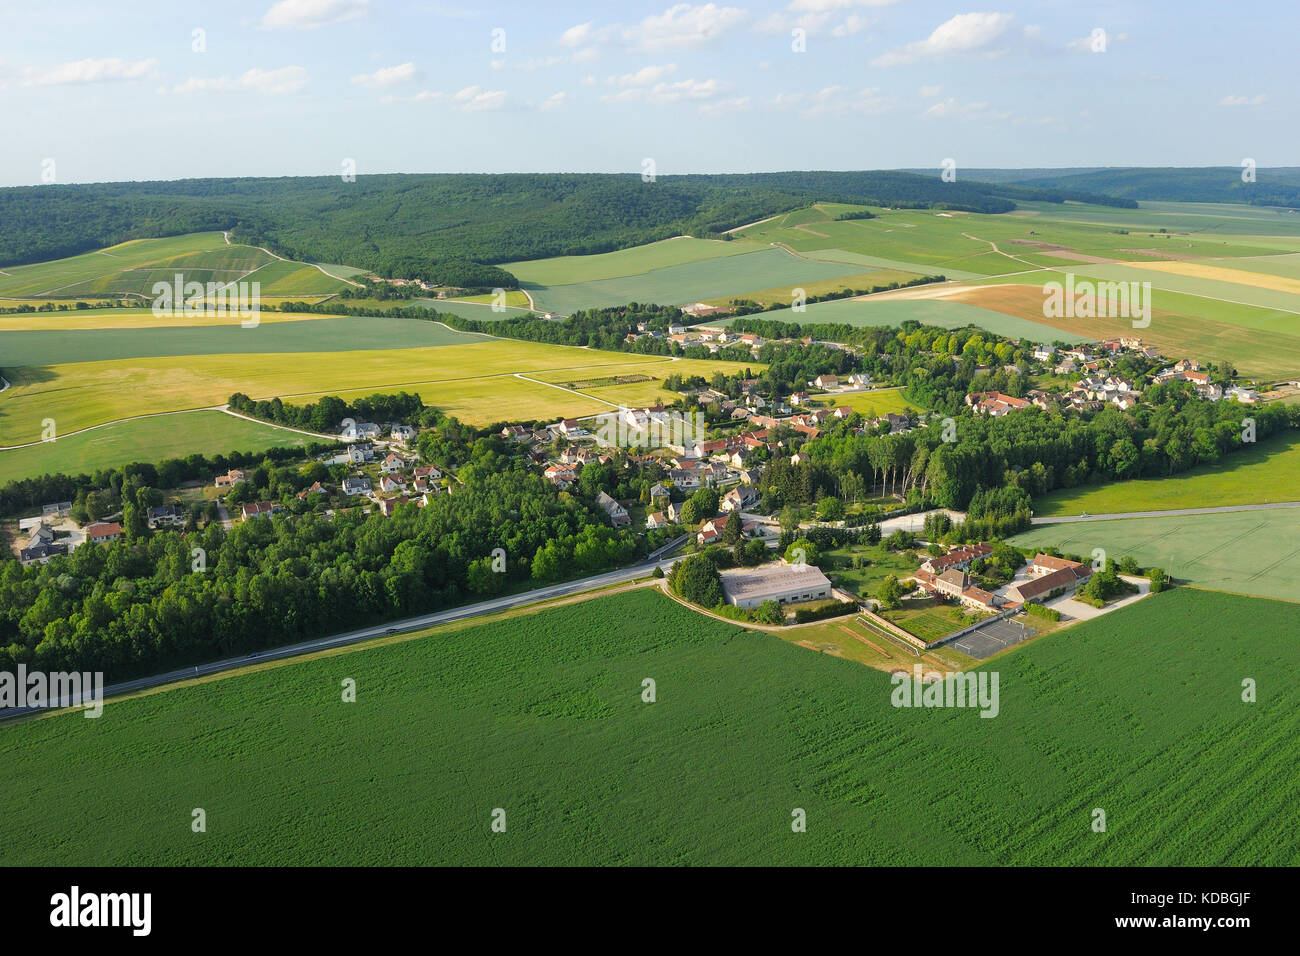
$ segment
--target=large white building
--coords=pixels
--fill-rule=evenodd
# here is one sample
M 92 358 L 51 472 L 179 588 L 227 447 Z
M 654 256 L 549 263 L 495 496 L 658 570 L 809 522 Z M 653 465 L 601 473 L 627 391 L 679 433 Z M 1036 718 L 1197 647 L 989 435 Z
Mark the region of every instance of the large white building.
M 728 603 L 747 609 L 754 609 L 767 600 L 775 600 L 783 604 L 831 598 L 831 582 L 817 567 L 808 564 L 765 564 L 754 568 L 727 569 L 719 573 L 725 597 Z

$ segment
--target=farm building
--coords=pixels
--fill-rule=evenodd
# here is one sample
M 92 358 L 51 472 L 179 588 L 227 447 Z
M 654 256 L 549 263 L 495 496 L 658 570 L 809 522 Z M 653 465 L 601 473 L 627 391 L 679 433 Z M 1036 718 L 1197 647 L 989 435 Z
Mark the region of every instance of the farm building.
M 752 568 L 730 569 L 721 572 L 720 578 L 727 603 L 746 609 L 756 608 L 766 600 L 774 600 L 783 604 L 831 598 L 831 582 L 818 568 L 811 565 L 771 564 Z
M 1072 591 L 1092 574 L 1092 568 L 1088 565 L 1039 553 L 1028 568 L 1029 580 L 1014 583 L 1008 587 L 1006 593 L 1011 600 L 1023 603 L 1043 599 L 1057 593 Z

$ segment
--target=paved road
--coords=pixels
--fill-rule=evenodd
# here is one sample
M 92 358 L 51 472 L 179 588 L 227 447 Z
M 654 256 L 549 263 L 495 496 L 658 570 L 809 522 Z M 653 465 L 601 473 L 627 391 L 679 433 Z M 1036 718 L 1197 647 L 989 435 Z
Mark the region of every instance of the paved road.
M 244 667 L 252 663 L 287 659 L 318 651 L 345 646 L 388 635 L 422 630 L 438 625 L 508 610 L 525 605 L 627 582 L 650 573 L 656 565 L 667 569 L 679 558 L 664 558 L 658 561 L 649 560 L 634 566 L 594 576 L 493 599 L 449 610 L 382 624 L 282 647 L 115 684 L 104 688 L 104 699 L 123 694 Z M 36 712 L 32 707 L 0 712 L 0 721 Z M 668 547 L 680 544 L 679 540 Z
M 1278 509 L 1300 507 L 1300 501 L 1285 502 L 1157 511 L 1152 511 L 1071 516 L 1034 517 L 1030 520 L 1033 525 L 1111 520 L 1131 518 L 1156 518 Z

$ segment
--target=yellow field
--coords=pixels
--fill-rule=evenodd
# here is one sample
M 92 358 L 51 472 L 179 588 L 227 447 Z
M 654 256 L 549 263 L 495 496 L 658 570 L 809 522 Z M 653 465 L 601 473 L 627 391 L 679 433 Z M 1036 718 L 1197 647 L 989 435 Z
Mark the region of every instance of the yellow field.
M 1127 262 L 1122 264 L 1136 268 L 1250 286 L 1300 295 L 1300 279 L 1296 279 L 1264 273 L 1252 272 L 1189 261 L 1153 261 L 1149 262 Z
M 298 404 L 322 394 L 418 391 L 427 403 L 442 406 L 473 423 L 591 414 L 609 407 L 603 403 L 516 378 L 515 371 L 560 380 L 646 372 L 651 367 L 688 374 L 733 373 L 746 365 L 717 362 L 659 359 L 578 348 L 499 339 L 462 345 L 386 350 L 151 357 L 21 368 L 10 373 L 13 388 L 0 396 L 0 446 L 40 440 L 43 420 L 53 418 L 58 434 L 137 415 L 219 405 L 236 391 L 259 399 L 277 396 Z
M 149 309 L 108 309 L 45 313 L 26 313 L 0 316 L 0 331 L 103 329 L 114 328 L 153 328 L 182 326 L 207 327 L 239 324 L 239 318 L 232 316 L 201 315 L 177 317 L 155 317 Z M 262 312 L 258 315 L 259 323 L 268 323 L 326 319 L 332 316 L 297 313 Z

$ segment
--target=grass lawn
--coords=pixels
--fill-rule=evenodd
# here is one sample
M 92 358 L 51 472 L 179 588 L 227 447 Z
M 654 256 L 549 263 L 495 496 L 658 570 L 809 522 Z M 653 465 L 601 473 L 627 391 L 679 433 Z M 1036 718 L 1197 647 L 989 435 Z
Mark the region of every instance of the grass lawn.
M 938 640 L 956 631 L 975 623 L 986 615 L 964 615 L 960 620 L 954 612 L 958 609 L 958 605 L 940 605 L 931 600 L 904 601 L 904 609 L 879 612 L 881 616 L 926 642 Z
M 1226 456 L 1216 465 L 1203 465 L 1174 476 L 1057 490 L 1032 501 L 1035 516 L 1077 515 L 1169 510 L 1300 500 L 1300 433 L 1292 431 L 1280 434 Z
M 900 414 L 910 407 L 903 397 L 900 388 L 883 388 L 845 394 L 818 395 L 830 407 L 848 406 L 868 418 L 881 417 L 889 413 Z
M 76 475 L 132 462 L 157 462 L 167 458 L 179 458 L 198 453 L 209 457 L 234 451 L 258 451 L 277 446 L 300 446 L 311 440 L 308 436 L 272 426 L 253 422 L 217 411 L 202 410 L 118 423 L 27 448 L 0 451 L 0 484 L 53 473 Z
M 820 568 L 839 586 L 844 587 L 865 598 L 873 595 L 890 574 L 900 578 L 914 574 L 916 566 L 907 562 L 902 554 L 890 551 L 879 545 L 850 545 L 824 553 Z M 870 564 L 861 568 L 852 568 L 854 557 L 866 559 Z
M 1131 554 L 1142 567 L 1161 567 L 1174 578 L 1200 586 L 1291 601 L 1300 600 L 1300 509 L 1271 510 L 1157 518 L 1118 519 L 1037 526 L 1010 539 L 1019 548 L 1054 546 L 1065 552 L 1087 556 L 1099 547 L 1116 560 Z
M 110 704 L 98 721 L 74 713 L 0 727 L 0 800 L 7 811 L 1 865 L 429 864 L 838 865 L 1280 865 L 1300 857 L 1300 782 L 1292 770 L 1300 756 L 1300 691 L 1294 681 L 1294 606 L 1188 589 L 1158 595 L 998 658 L 1000 709 L 996 719 L 980 719 L 977 710 L 894 708 L 888 674 L 693 612 L 648 588 L 507 618 L 462 623 L 423 637 L 279 664 Z M 812 643 L 867 646 L 825 622 L 791 632 Z M 1263 692 L 1255 705 L 1240 700 L 1241 675 L 1253 676 Z M 1106 807 L 1107 833 L 1091 832 L 1091 810 Z M 791 833 L 792 808 L 807 811 L 807 833 Z M 357 703 L 340 702 L 342 679 L 356 680 Z M 189 829 L 194 807 L 207 811 L 207 833 Z M 642 703 L 642 680 L 656 680 L 657 703 Z M 489 829 L 494 807 L 506 810 L 506 832 Z

